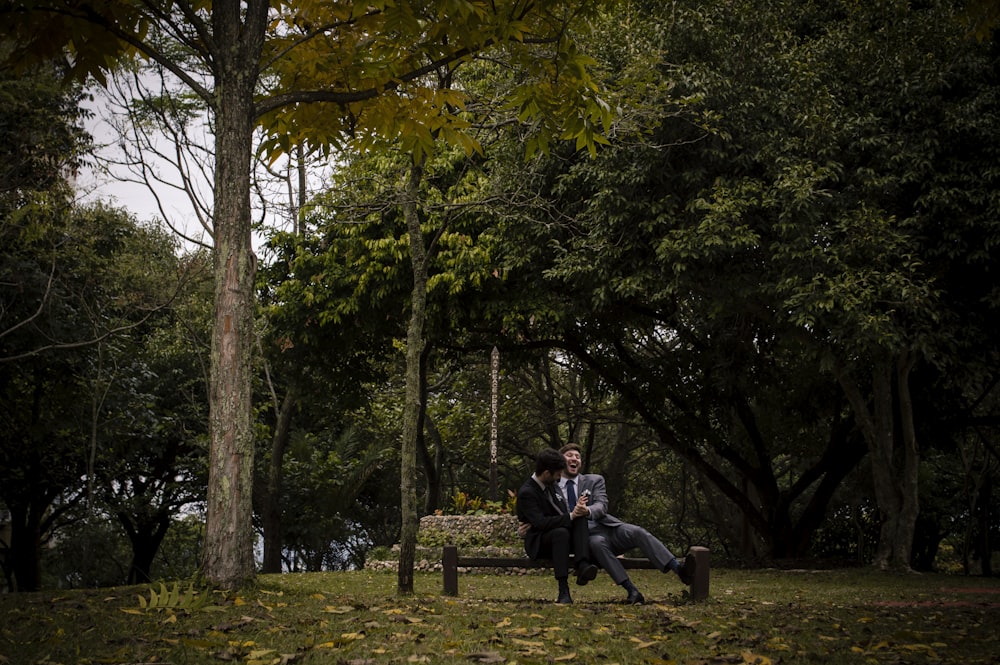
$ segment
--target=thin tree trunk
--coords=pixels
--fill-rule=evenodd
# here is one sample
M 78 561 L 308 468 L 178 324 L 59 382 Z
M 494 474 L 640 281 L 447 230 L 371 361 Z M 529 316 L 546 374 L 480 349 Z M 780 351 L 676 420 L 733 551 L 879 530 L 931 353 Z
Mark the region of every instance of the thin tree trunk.
M 262 509 L 263 553 L 262 573 L 278 573 L 282 571 L 281 501 L 283 490 L 283 460 L 288 447 L 293 413 L 297 404 L 297 391 L 294 386 L 290 386 L 280 407 L 273 436 L 266 489 Z
M 912 551 L 919 510 L 919 470 L 920 456 L 913 416 L 913 405 L 909 387 L 909 376 L 916 358 L 912 353 L 903 354 L 897 359 L 896 374 L 900 431 L 902 440 L 903 466 L 899 486 L 899 492 L 901 499 L 900 514 L 894 541 L 894 559 L 896 567 L 905 570 L 911 570 Z
M 397 593 L 401 595 L 414 593 L 413 577 L 417 531 L 418 527 L 416 483 L 416 454 L 421 410 L 422 382 L 421 360 L 425 343 L 424 334 L 426 311 L 427 270 L 426 253 L 417 206 L 420 182 L 422 178 L 422 166 L 415 162 L 411 167 L 403 203 L 403 210 L 408 229 L 413 280 L 410 317 L 407 334 L 406 357 L 405 398 L 403 420 L 403 438 L 401 444 L 401 516 L 400 557 L 398 567 Z

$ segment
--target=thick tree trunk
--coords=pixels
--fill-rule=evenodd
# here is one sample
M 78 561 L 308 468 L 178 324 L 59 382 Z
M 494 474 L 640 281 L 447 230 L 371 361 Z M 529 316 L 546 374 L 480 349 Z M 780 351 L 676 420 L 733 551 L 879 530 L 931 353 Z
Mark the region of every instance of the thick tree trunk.
M 41 546 L 41 530 L 39 517 L 31 505 L 8 506 L 11 514 L 11 540 L 9 553 L 14 589 L 21 592 L 36 591 L 40 588 L 41 576 L 40 556 Z
M 427 279 L 426 253 L 417 206 L 419 187 L 422 176 L 422 167 L 415 163 L 411 169 L 403 205 L 409 235 L 413 281 L 410 318 L 407 333 L 405 395 L 403 422 L 403 439 L 401 445 L 401 515 L 400 556 L 398 567 L 397 594 L 413 594 L 413 576 L 417 531 L 418 525 L 416 483 L 416 454 L 421 410 L 422 382 L 421 359 L 425 342 L 424 337 Z
M 255 114 L 253 99 L 267 13 L 267 3 L 256 0 L 246 3 L 220 3 L 213 6 L 213 26 L 217 49 L 215 67 L 215 144 L 214 259 L 215 301 L 210 388 L 210 431 L 209 478 L 206 533 L 202 562 L 203 574 L 211 582 L 224 588 L 238 588 L 251 582 L 255 576 L 252 519 L 252 490 L 254 443 L 251 416 L 255 261 L 251 245 L 250 200 L 251 142 Z
M 169 528 L 171 516 L 164 514 L 154 521 L 147 523 L 133 525 L 129 520 L 128 516 L 119 514 L 119 520 L 125 528 L 132 547 L 132 558 L 126 583 L 130 585 L 151 582 L 151 569 L 153 561 Z
M 847 396 L 860 428 L 869 447 L 876 498 L 882 521 L 878 545 L 873 562 L 874 566 L 883 570 L 891 568 L 908 571 L 912 569 L 910 560 L 917 515 L 919 510 L 918 493 L 918 475 L 919 459 L 908 382 L 909 373 L 914 361 L 907 355 L 876 363 L 872 370 L 872 404 L 870 408 L 856 383 L 842 371 L 838 372 L 838 379 Z M 903 443 L 901 454 L 902 469 L 898 469 L 896 457 L 897 409 L 899 414 L 898 431 Z M 893 382 L 896 378 L 898 400 L 893 400 Z

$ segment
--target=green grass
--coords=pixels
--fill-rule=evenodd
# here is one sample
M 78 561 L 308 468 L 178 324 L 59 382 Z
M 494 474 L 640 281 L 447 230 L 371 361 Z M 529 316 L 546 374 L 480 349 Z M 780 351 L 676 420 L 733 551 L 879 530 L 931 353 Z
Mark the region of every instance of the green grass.
M 204 605 L 182 585 L 178 596 L 160 595 L 160 586 L 0 595 L 0 663 L 14 665 L 61 663 L 171 664 L 234 663 L 258 665 L 291 663 L 364 665 L 382 663 L 682 663 L 690 665 L 724 663 L 997 663 L 1000 656 L 1000 580 L 936 575 L 887 575 L 868 570 L 813 572 L 742 571 L 713 569 L 710 599 L 696 603 L 687 601 L 676 578 L 651 571 L 633 571 L 633 578 L 648 598 L 644 606 L 622 606 L 623 591 L 603 575 L 586 587 L 572 587 L 575 605 L 555 606 L 555 582 L 549 575 L 513 576 L 459 575 L 460 597 L 443 597 L 441 574 L 416 574 L 416 595 L 397 598 L 395 573 L 352 572 L 261 576 L 257 589 L 240 593 L 212 593 Z

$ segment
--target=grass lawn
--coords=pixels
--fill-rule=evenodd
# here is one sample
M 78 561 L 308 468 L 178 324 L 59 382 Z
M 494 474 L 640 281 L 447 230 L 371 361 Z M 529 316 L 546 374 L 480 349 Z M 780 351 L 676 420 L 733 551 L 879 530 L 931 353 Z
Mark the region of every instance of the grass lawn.
M 645 606 L 620 605 L 625 593 L 603 574 L 584 588 L 573 585 L 574 605 L 555 605 L 555 582 L 549 575 L 513 576 L 459 575 L 460 597 L 443 597 L 441 574 L 417 573 L 415 596 L 395 597 L 395 572 L 312 573 L 260 576 L 257 589 L 240 593 L 196 594 L 183 585 L 168 585 L 166 596 L 155 586 L 0 595 L 0 664 L 169 664 L 237 663 L 250 665 L 311 664 L 362 665 L 382 663 L 648 663 L 652 664 L 793 663 L 1000 663 L 1000 580 L 938 575 L 889 575 L 867 570 L 809 572 L 712 570 L 711 598 L 695 603 L 687 601 L 676 578 L 651 571 L 632 571 L 633 579 L 648 598 Z

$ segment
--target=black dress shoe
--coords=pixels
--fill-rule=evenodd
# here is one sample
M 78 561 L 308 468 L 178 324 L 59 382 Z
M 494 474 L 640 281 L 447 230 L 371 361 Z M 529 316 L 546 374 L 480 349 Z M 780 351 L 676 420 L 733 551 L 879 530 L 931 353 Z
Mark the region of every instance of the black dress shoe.
M 692 556 L 688 556 L 680 560 L 680 566 L 677 571 L 678 576 L 684 585 L 691 586 L 695 580 L 696 568 L 696 559 Z
M 569 592 L 568 591 L 560 592 L 560 593 L 556 602 L 558 604 L 573 604 L 573 601 Z
M 625 601 L 626 604 L 644 604 L 645 600 L 643 595 L 638 589 L 634 589 L 628 592 L 628 595 Z
M 596 578 L 598 570 L 596 565 L 588 563 L 582 563 L 577 568 L 577 575 L 576 584 L 583 586 L 587 584 L 590 581 Z

